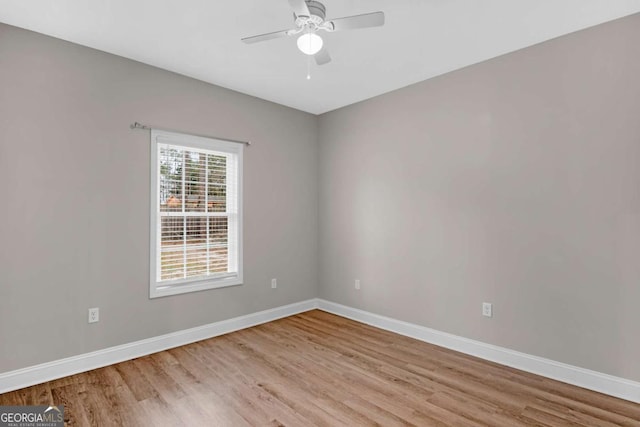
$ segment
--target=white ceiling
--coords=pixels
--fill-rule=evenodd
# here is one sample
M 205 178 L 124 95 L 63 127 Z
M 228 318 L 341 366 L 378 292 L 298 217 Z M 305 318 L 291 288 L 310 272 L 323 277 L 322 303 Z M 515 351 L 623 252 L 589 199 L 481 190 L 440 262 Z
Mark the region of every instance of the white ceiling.
M 286 0 L 0 0 L 0 21 L 129 58 L 311 113 L 319 114 L 555 37 L 640 11 L 640 0 L 324 0 L 328 19 L 381 10 L 387 15 L 384 27 L 322 34 L 333 59 L 329 64 L 319 67 L 312 63 L 312 80 L 306 80 L 308 58 L 298 51 L 294 37 L 250 45 L 239 42 L 242 37 L 291 28 L 294 20 Z

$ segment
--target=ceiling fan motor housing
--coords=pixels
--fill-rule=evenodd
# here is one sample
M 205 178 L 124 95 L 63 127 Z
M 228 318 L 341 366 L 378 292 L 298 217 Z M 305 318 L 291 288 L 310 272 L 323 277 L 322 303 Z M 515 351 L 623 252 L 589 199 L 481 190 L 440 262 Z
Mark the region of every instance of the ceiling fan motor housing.
M 306 0 L 306 3 L 311 15 L 320 18 L 323 22 L 326 16 L 326 9 L 324 5 L 318 1 L 312 0 Z
M 301 29 L 308 28 L 312 30 L 316 30 L 324 21 L 326 14 L 326 9 L 324 5 L 318 1 L 312 0 L 306 0 L 305 2 L 309 11 L 310 16 L 302 16 L 304 15 L 296 16 L 294 13 L 295 22 L 296 26 Z

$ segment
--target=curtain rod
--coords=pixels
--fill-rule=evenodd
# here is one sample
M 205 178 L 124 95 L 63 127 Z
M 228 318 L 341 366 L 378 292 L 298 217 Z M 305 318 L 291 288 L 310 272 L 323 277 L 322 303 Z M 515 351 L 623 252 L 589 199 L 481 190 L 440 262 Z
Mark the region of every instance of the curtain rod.
M 152 129 L 163 131 L 186 134 L 193 136 L 209 138 L 217 139 L 235 143 L 246 144 L 244 145 L 250 146 L 251 142 L 247 141 L 243 141 L 230 139 L 226 138 L 222 138 L 215 136 L 206 135 L 190 133 L 180 131 L 171 129 L 167 129 L 150 126 L 145 125 L 138 122 L 135 122 L 129 126 L 132 129 L 153 130 Z

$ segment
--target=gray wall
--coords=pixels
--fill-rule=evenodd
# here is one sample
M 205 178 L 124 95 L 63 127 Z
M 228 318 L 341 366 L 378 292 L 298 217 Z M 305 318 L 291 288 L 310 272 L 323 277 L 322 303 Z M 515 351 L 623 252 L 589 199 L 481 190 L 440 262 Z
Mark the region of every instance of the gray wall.
M 560 38 L 320 116 L 320 294 L 326 299 L 477 340 L 640 381 L 640 133 L 640 14 Z M 494 318 L 481 317 L 481 302 L 494 303 Z M 363 288 L 356 292 L 353 281 L 361 279 Z
M 640 37 L 640 14 L 524 50 L 317 117 L 94 50 L 0 24 L 0 247 L 0 372 L 167 333 L 317 296 L 448 332 L 639 381 L 640 266 L 640 62 L 636 45 Z M 245 153 L 245 286 L 148 300 L 149 135 L 127 128 L 133 120 L 256 142 Z M 494 302 L 495 317 L 489 320 L 479 315 L 482 301 Z M 101 307 L 101 322 L 87 325 L 87 307 Z M 270 277 L 278 277 L 278 290 L 270 290 Z M 355 278 L 362 279 L 362 290 L 353 290 Z
M 0 24 L 0 293 L 0 372 L 129 342 L 311 298 L 317 295 L 317 117 L 101 52 Z M 255 142 L 245 151 L 244 286 L 149 300 L 149 132 L 128 129 L 134 121 Z M 100 306 L 100 323 L 87 325 L 87 308 Z M 278 277 L 278 290 L 270 289 L 270 278 Z

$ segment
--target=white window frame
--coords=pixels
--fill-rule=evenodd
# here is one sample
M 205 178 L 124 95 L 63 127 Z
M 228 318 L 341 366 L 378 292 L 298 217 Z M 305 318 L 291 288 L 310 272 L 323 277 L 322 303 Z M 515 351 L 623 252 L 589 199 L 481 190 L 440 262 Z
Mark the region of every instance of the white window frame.
M 243 152 L 244 144 L 204 137 L 152 129 L 151 134 L 151 184 L 150 193 L 151 197 L 150 216 L 150 298 L 154 298 L 239 285 L 243 284 L 243 236 L 242 231 L 243 217 L 242 202 Z M 228 255 L 230 260 L 237 263 L 237 274 L 226 276 L 199 278 L 176 279 L 169 281 L 159 281 L 159 272 L 161 225 L 159 206 L 160 187 L 159 166 L 159 147 L 162 143 L 182 147 L 186 149 L 200 149 L 235 155 L 237 159 L 237 189 L 236 193 L 237 201 L 237 234 L 235 251 L 228 249 Z

